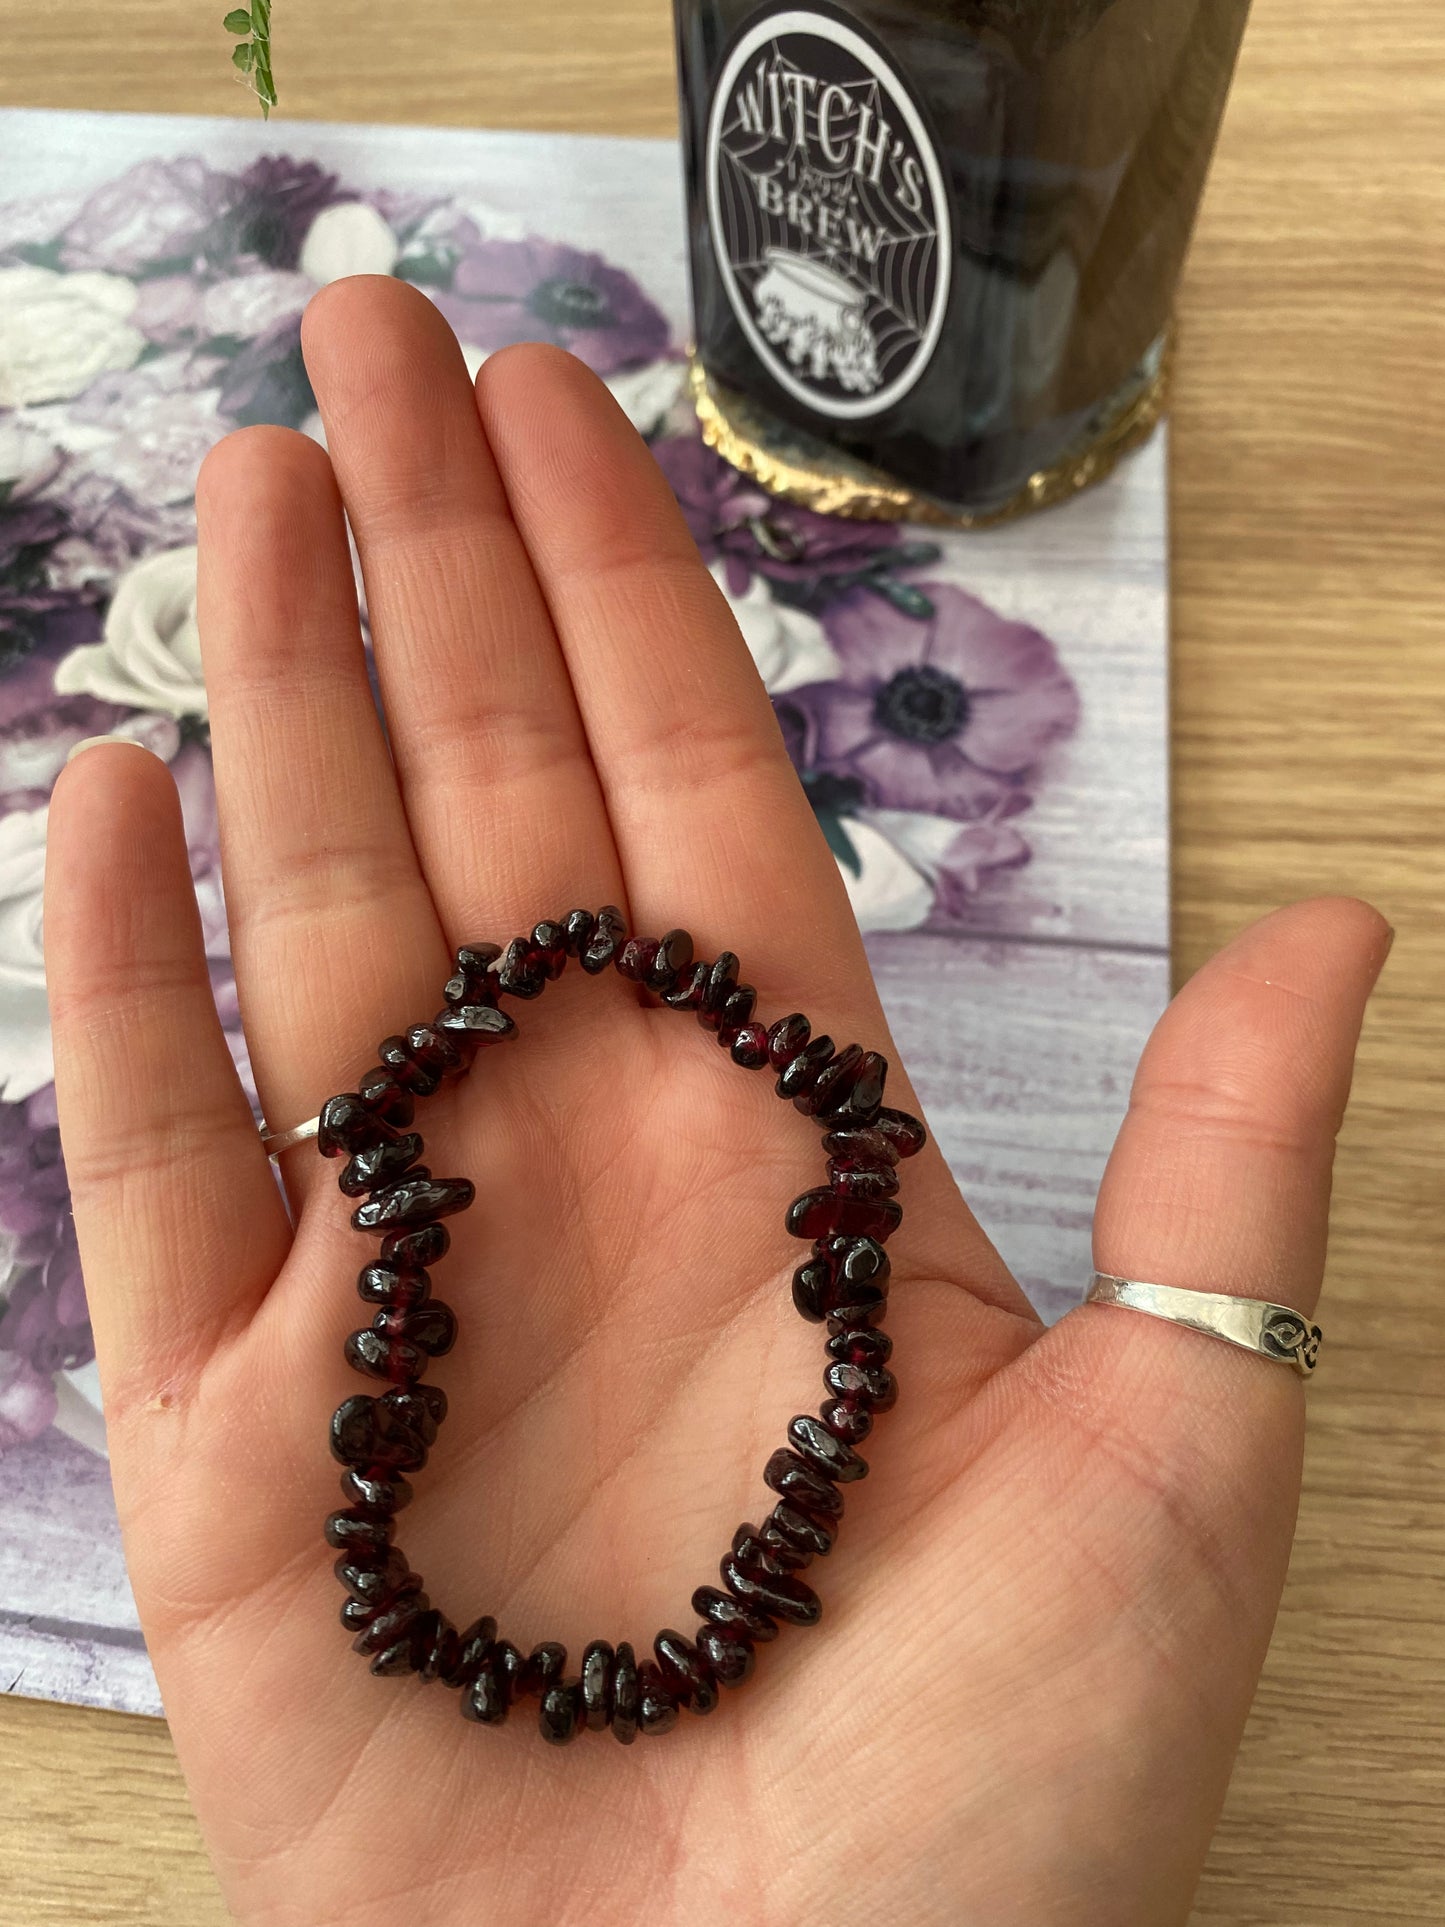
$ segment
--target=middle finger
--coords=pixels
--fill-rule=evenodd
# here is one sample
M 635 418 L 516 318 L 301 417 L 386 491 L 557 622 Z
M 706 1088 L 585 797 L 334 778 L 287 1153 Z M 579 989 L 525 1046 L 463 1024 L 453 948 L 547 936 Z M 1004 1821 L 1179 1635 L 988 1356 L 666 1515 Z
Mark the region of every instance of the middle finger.
M 440 915 L 453 942 L 497 936 L 582 903 L 622 902 L 620 870 L 595 769 L 546 603 L 509 510 L 456 339 L 428 300 L 404 284 L 379 277 L 359 277 L 333 285 L 310 304 L 303 333 L 306 358 L 362 562 L 379 682 L 412 835 Z

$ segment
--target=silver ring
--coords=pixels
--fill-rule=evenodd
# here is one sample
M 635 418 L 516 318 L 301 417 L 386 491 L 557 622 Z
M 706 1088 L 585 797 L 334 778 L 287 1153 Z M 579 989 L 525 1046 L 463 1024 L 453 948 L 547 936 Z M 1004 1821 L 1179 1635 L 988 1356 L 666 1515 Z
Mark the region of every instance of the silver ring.
M 319 1115 L 289 1130 L 275 1134 L 269 1133 L 263 1125 L 260 1130 L 263 1147 L 270 1158 L 275 1160 L 286 1150 L 316 1137 L 319 1129 Z
M 1317 1364 L 1322 1338 L 1320 1327 L 1293 1308 L 1256 1299 L 1153 1284 L 1095 1272 L 1084 1302 L 1125 1307 L 1178 1324 L 1253 1352 L 1271 1361 L 1291 1366 L 1303 1377 L 1311 1375 Z

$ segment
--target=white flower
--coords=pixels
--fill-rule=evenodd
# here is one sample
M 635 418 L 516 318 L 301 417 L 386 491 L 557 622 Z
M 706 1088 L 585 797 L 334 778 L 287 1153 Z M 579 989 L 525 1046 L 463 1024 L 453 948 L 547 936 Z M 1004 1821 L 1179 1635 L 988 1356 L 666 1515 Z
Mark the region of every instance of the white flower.
M 71 398 L 102 373 L 132 367 L 145 346 L 145 338 L 128 320 L 138 298 L 134 284 L 122 277 L 96 272 L 64 274 L 30 265 L 0 269 L 0 406 L 19 406 Z
M 623 371 L 606 378 L 606 384 L 634 427 L 646 438 L 654 434 L 681 396 L 686 380 L 686 364 L 679 359 L 658 360 L 639 369 Z
M 394 233 L 376 209 L 361 201 L 338 204 L 321 211 L 312 222 L 301 248 L 299 268 L 314 283 L 323 285 L 350 275 L 368 273 L 390 275 L 398 257 L 398 243 Z
M 0 501 L 15 502 L 42 491 L 57 477 L 65 463 L 65 453 L 47 435 L 18 416 L 0 417 Z
M 247 340 L 258 335 L 275 322 L 302 311 L 314 290 L 314 282 L 304 274 L 277 269 L 265 269 L 217 282 L 206 290 L 200 302 L 201 327 L 206 336 L 232 336 Z
M 763 576 L 754 574 L 745 593 L 739 595 L 727 589 L 725 565 L 716 561 L 709 566 L 712 574 L 724 591 L 766 688 L 775 695 L 810 683 L 834 678 L 840 671 L 840 663 L 819 621 L 805 612 L 776 602 Z
M 858 874 L 839 857 L 839 869 L 861 931 L 909 930 L 925 921 L 933 908 L 934 890 L 931 882 L 894 842 L 863 817 L 849 815 L 842 824 L 861 866 Z M 952 834 L 958 826 L 949 822 L 946 827 Z
M 16 811 L 0 819 L 0 1100 L 19 1102 L 54 1080 L 42 947 L 42 914 L 47 808 L 32 811 Z
M 98 644 L 78 647 L 62 660 L 55 671 L 55 688 L 61 694 L 82 694 L 175 717 L 207 713 L 196 614 L 196 547 L 184 547 L 145 557 L 120 578 L 105 620 L 103 641 Z

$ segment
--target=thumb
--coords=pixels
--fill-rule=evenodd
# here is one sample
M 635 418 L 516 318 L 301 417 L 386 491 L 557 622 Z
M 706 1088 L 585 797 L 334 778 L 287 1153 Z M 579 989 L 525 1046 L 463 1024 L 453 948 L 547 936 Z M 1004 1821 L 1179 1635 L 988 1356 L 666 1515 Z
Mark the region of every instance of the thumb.
M 1069 1508 L 1087 1536 L 1090 1567 L 1108 1575 L 1106 1625 L 1093 1634 L 1116 1659 L 1109 1768 L 1129 1776 L 1105 1809 L 1124 1833 L 1119 1859 L 1154 1905 L 1172 1889 L 1186 1907 L 1214 1826 L 1279 1601 L 1299 1496 L 1305 1384 L 1293 1371 L 1180 1326 L 1125 1309 L 1087 1304 L 1070 1313 L 1014 1365 L 1040 1448 L 1076 1454 Z M 1363 1009 L 1389 948 L 1390 931 L 1375 911 L 1352 899 L 1317 899 L 1273 914 L 1243 933 L 1184 986 L 1150 1038 L 1098 1199 L 1093 1242 L 1098 1269 L 1159 1284 L 1271 1299 L 1312 1314 L 1322 1279 L 1334 1141 L 1348 1095 Z M 1122 1895 L 1118 1919 L 1135 1919 Z

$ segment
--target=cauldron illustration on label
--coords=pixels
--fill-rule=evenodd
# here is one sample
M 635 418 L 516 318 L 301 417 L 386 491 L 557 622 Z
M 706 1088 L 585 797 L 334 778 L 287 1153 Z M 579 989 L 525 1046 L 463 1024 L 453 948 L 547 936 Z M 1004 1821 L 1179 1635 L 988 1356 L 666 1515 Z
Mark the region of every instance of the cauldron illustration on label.
M 870 394 L 881 384 L 873 337 L 863 316 L 868 293 L 824 264 L 777 246 L 764 250 L 765 268 L 752 290 L 759 329 L 768 341 L 782 350 L 793 367 L 805 368 L 814 381 L 832 378 L 851 393 Z

